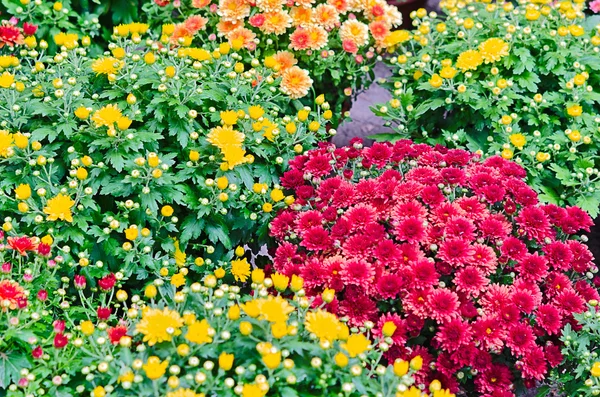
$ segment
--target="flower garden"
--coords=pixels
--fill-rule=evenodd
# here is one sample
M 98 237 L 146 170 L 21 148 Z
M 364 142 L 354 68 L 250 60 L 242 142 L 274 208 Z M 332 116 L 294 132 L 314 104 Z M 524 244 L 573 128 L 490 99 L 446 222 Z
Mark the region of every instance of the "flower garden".
M 600 277 L 592 249 L 600 208 L 600 22 L 600 2 L 527 0 L 512 2 L 443 0 L 436 12 L 421 8 L 406 15 L 386 0 L 172 0 L 92 1 L 0 0 L 0 396 L 181 397 L 242 396 L 439 397 L 462 396 L 600 396 Z M 374 65 L 385 64 L 393 73 L 382 84 L 392 97 L 370 109 L 391 132 L 353 140 L 339 148 L 329 141 L 349 119 L 349 102 L 374 82 Z

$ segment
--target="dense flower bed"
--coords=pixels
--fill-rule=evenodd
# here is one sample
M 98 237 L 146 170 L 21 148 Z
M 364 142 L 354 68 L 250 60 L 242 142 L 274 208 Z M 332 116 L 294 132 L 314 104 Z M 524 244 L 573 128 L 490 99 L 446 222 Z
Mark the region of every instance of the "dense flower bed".
M 372 77 L 372 68 L 382 52 L 396 43 L 396 34 L 391 31 L 402 23 L 402 16 L 396 8 L 383 0 L 366 2 L 341 0 L 287 2 L 278 0 L 268 1 L 222 0 L 215 2 L 201 0 L 183 1 L 156 0 L 145 5 L 145 9 L 153 21 L 170 22 L 163 26 L 163 41 L 188 41 L 205 40 L 205 35 L 211 40 L 221 37 L 227 38 L 230 44 L 242 46 L 261 56 L 272 56 L 282 69 L 295 64 L 308 70 L 318 92 L 331 92 L 337 119 L 345 98 L 369 83 Z
M 161 259 L 155 255 L 154 248 L 161 246 L 173 255 L 180 266 L 186 262 L 186 253 L 200 265 L 210 258 L 228 259 L 232 248 L 241 242 L 259 245 L 265 240 L 266 225 L 275 211 L 293 202 L 293 197 L 285 197 L 278 183 L 289 159 L 328 136 L 325 126 L 333 114 L 322 95 L 312 107 L 294 107 L 289 98 L 292 93 L 307 90 L 301 69 L 293 67 L 284 72 L 265 65 L 269 60 L 247 62 L 226 43 L 202 48 L 169 48 L 145 36 L 148 25 L 131 23 L 110 47 L 111 52 L 94 59 L 87 58 L 85 47 L 80 47 L 77 36 L 55 37 L 64 51 L 53 57 L 35 51 L 24 57 L 4 56 L 0 79 L 0 100 L 7 105 L 0 108 L 0 172 L 6 176 L 1 182 L 0 213 L 4 219 L 3 230 L 36 234 L 58 245 L 70 242 L 81 266 L 105 263 L 113 269 L 142 278 L 150 271 L 157 272 Z
M 600 101 L 598 73 L 599 67 L 600 35 L 594 21 L 584 19 L 583 2 L 562 2 L 554 4 L 522 2 L 517 6 L 510 2 L 490 4 L 449 0 L 441 3 L 448 16 L 440 16 L 420 10 L 414 16 L 415 32 L 406 31 L 394 57 L 390 58 L 394 73 L 388 85 L 394 99 L 374 110 L 392 124 L 398 134 L 383 139 L 409 137 L 419 142 L 465 148 L 482 153 L 486 157 L 497 155 L 514 160 L 527 168 L 529 185 L 542 194 L 543 201 L 559 204 L 577 205 L 596 217 L 600 203 L 600 183 L 597 158 L 600 121 L 596 110 Z
M 282 179 L 283 186 L 294 191 L 297 203 L 280 214 L 271 224 L 271 233 L 281 241 L 275 259 L 275 269 L 289 276 L 298 275 L 303 277 L 308 295 L 317 296 L 316 305 L 325 300 L 328 310 L 347 318 L 350 325 L 360 327 L 368 321 L 375 323 L 374 334 L 381 335 L 390 321 L 396 325 L 391 335 L 392 347 L 385 355 L 390 360 L 421 355 L 425 363 L 424 377 L 437 377 L 454 392 L 465 390 L 487 395 L 512 395 L 522 380 L 529 387 L 545 377 L 549 368 L 557 365 L 562 359 L 558 337 L 563 326 L 574 321 L 571 314 L 584 311 L 586 301 L 598 298 L 598 293 L 586 276 L 598 270 L 588 249 L 575 234 L 592 224 L 590 217 L 578 207 L 561 208 L 552 204 L 540 205 L 535 192 L 525 184 L 523 168 L 498 156 L 482 161 L 465 151 L 419 145 L 406 141 L 363 148 L 358 140 L 353 146 L 338 149 L 327 144 L 293 160 Z
M 53 255 L 49 246 L 35 237 L 8 237 L 0 251 L 0 299 L 2 320 L 0 330 L 3 369 L 0 385 L 10 396 L 85 394 L 98 397 L 127 395 L 181 397 L 218 396 L 261 397 L 267 395 L 279 396 L 320 395 L 325 391 L 355 396 L 379 392 L 410 396 L 422 393 L 414 385 L 414 373 L 422 368 L 421 357 L 385 365 L 368 334 L 352 331 L 334 315 L 320 309 L 309 309 L 310 302 L 304 295 L 302 278 L 275 274 L 269 279 L 260 268 L 252 272 L 254 295 L 240 294 L 240 287 L 225 284 L 215 275 L 207 275 L 201 283 L 191 283 L 186 279 L 187 269 L 156 279 L 145 287 L 143 294 L 130 296 L 121 286 L 121 274 L 111 274 L 96 280 L 98 287 L 91 287 L 91 280 L 81 275 L 71 278 L 62 276 L 68 270 L 63 257 Z M 442 389 L 439 381 L 433 381 L 429 386 L 432 396 L 446 397 L 451 395 Z M 382 338 L 378 346 L 386 345 Z

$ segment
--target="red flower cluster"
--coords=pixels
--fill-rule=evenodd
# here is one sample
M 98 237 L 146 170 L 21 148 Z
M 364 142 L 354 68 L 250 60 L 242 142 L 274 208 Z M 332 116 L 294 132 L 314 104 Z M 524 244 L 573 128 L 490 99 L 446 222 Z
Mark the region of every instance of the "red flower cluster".
M 11 48 L 17 45 L 23 44 L 24 36 L 31 36 L 35 34 L 37 30 L 37 26 L 29 23 L 25 22 L 22 27 L 17 27 L 18 19 L 12 18 L 8 21 L 0 21 L 0 49 L 6 45 Z
M 375 335 L 382 335 L 384 323 L 391 322 L 397 327 L 389 339 L 388 359 L 410 358 L 418 354 L 424 359 L 425 376 L 440 379 L 456 393 L 460 388 L 486 396 L 511 396 L 516 383 L 524 382 L 526 386 L 544 378 L 549 368 L 561 362 L 558 334 L 565 324 L 573 321 L 572 312 L 582 312 L 587 300 L 598 299 L 598 291 L 587 281 L 586 272 L 594 270 L 591 252 L 572 234 L 589 229 L 593 221 L 578 207 L 565 208 L 539 204 L 537 194 L 522 180 L 527 174 L 519 165 L 496 156 L 483 161 L 468 152 L 401 141 L 394 144 L 375 143 L 371 148 L 362 148 L 360 141 L 354 141 L 352 146 L 338 149 L 327 144 L 294 159 L 281 180 L 282 186 L 295 192 L 296 204 L 278 215 L 271 225 L 271 234 L 281 241 L 274 260 L 275 268 L 281 273 L 302 275 L 308 295 L 316 296 L 316 304 L 323 304 L 319 294 L 327 287 L 336 290 L 336 298 L 326 306 L 329 310 L 347 318 L 350 325 L 361 326 L 370 320 Z M 459 387 L 457 376 L 472 380 Z

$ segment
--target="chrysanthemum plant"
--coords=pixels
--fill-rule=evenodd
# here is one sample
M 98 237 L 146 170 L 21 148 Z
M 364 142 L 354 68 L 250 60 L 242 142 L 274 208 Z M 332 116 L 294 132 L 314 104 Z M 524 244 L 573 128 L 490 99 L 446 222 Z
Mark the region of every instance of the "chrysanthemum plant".
M 41 48 L 37 48 L 55 53 L 62 46 L 53 40 L 54 36 L 62 33 L 66 42 L 79 38 L 90 45 L 97 52 L 101 52 L 102 48 L 98 40 L 101 34 L 101 27 L 97 14 L 87 12 L 81 13 L 75 11 L 73 5 L 81 6 L 83 2 L 74 2 L 74 4 L 69 0 L 64 1 L 30 0 L 2 0 L 0 6 L 0 14 L 4 18 L 9 15 L 9 21 L 3 21 L 0 27 L 0 48 L 6 36 L 14 37 L 15 24 L 11 23 L 18 21 L 18 25 L 23 23 L 27 24 L 24 28 L 21 37 L 16 36 L 23 48 L 29 51 L 35 51 L 38 41 Z M 34 33 L 23 34 L 32 29 Z M 4 7 L 6 13 L 2 12 Z
M 232 45 L 240 45 L 248 50 L 248 56 L 260 58 L 270 56 L 283 73 L 294 65 L 309 71 L 317 92 L 332 92 L 333 107 L 338 118 L 343 102 L 360 88 L 368 85 L 373 76 L 372 68 L 386 48 L 394 45 L 395 35 L 391 31 L 402 23 L 402 16 L 395 7 L 382 0 L 363 2 L 351 0 L 305 1 L 288 2 L 281 0 L 223 0 L 219 1 L 203 0 L 163 1 L 148 1 L 144 8 L 152 21 L 168 22 L 163 29 L 163 41 L 191 40 L 201 42 L 223 37 Z
M 419 142 L 466 148 L 480 153 L 485 157 L 497 155 L 516 161 L 527 169 L 529 183 L 546 203 L 577 205 L 595 217 L 600 211 L 600 182 L 598 161 L 600 117 L 596 114 L 600 99 L 598 72 L 600 68 L 600 32 L 584 19 L 583 2 L 563 2 L 552 4 L 522 2 L 515 7 L 511 2 L 486 4 L 451 0 L 441 3 L 449 16 L 442 17 L 420 10 L 413 15 L 416 30 L 405 36 L 406 41 L 400 45 L 394 57 L 390 58 L 394 74 L 388 84 L 394 98 L 388 103 L 379 105 L 373 111 L 386 119 L 397 133 L 378 137 L 383 140 L 409 137 Z
M 78 370 L 89 358 L 83 357 L 76 343 L 71 340 L 71 327 L 90 317 L 104 322 L 116 314 L 123 316 L 123 312 L 118 305 L 111 303 L 111 299 L 118 303 L 127 299 L 127 293 L 119 289 L 123 275 L 118 273 L 96 278 L 87 278 L 81 275 L 69 276 L 71 268 L 67 264 L 69 257 L 56 254 L 49 243 L 36 237 L 20 236 L 7 236 L 1 231 L 0 237 L 0 326 L 0 395 L 22 396 L 34 394 L 41 395 L 40 386 L 48 395 L 57 395 L 57 388 Z M 32 367 L 37 368 L 30 373 Z
M 356 140 L 351 147 L 339 148 L 329 145 L 297 157 L 282 178 L 282 185 L 295 193 L 297 203 L 277 216 L 271 225 L 271 233 L 281 242 L 274 259 L 275 269 L 288 276 L 301 275 L 306 293 L 328 303 L 327 309 L 347 319 L 351 327 L 374 323 L 373 335 L 386 335 L 386 324 L 393 323 L 392 344 L 385 356 L 391 361 L 420 355 L 424 361 L 424 379 L 436 378 L 453 391 L 490 395 L 511 396 L 522 386 L 530 387 L 545 378 L 550 368 L 562 362 L 560 332 L 564 325 L 574 321 L 573 314 L 584 311 L 586 302 L 598 298 L 598 291 L 588 281 L 598 270 L 580 232 L 589 229 L 592 222 L 588 214 L 578 207 L 562 208 L 553 204 L 540 205 L 537 194 L 524 182 L 526 174 L 522 166 L 498 156 L 483 161 L 467 151 L 417 144 L 403 139 L 394 144 L 380 142 L 366 149 Z
M 599 302 L 596 300 L 591 302 L 586 311 L 574 316 L 576 321 L 572 325 L 568 324 L 563 331 L 561 339 L 564 344 L 562 351 L 564 358 L 564 364 L 553 371 L 551 381 L 545 388 L 569 395 L 595 396 L 600 394 L 600 314 L 597 307 Z
M 382 352 L 390 346 L 385 336 L 372 343 L 369 330 L 351 331 L 344 322 L 321 308 L 311 309 L 309 299 L 305 297 L 301 278 L 274 274 L 270 279 L 258 268 L 252 274 L 254 296 L 240 294 L 240 287 L 226 285 L 211 273 L 200 283 L 191 283 L 186 279 L 187 269 L 157 279 L 146 286 L 142 297 L 118 290 L 115 275 L 97 281 L 98 287 L 90 287 L 82 277 L 58 279 L 57 275 L 69 269 L 58 257 L 50 260 L 50 247 L 33 239 L 23 238 L 8 240 L 8 247 L 0 253 L 7 262 L 0 273 L 1 335 L 3 373 L 0 379 L 0 390 L 10 397 L 37 395 L 89 395 L 93 397 L 120 396 L 176 397 L 237 396 L 247 397 L 282 396 L 334 395 L 353 396 L 381 393 L 399 396 L 424 395 L 415 385 L 415 372 L 422 368 L 421 357 L 386 365 L 382 361 Z M 432 396 L 450 397 L 437 380 L 428 384 Z M 50 294 L 41 288 L 57 288 L 58 294 Z
M 51 241 L 58 247 L 70 241 L 76 244 L 66 246 L 86 272 L 98 274 L 109 268 L 144 278 L 148 270 L 157 271 L 164 260 L 183 266 L 193 256 L 197 265 L 208 263 L 211 255 L 224 260 L 223 253 L 243 242 L 259 247 L 267 236 L 266 225 L 276 211 L 292 203 L 294 198 L 284 196 L 277 182 L 289 159 L 327 137 L 324 124 L 333 116 L 322 96 L 313 108 L 303 107 L 290 111 L 290 98 L 281 91 L 279 74 L 257 59 L 248 64 L 226 43 L 206 48 L 168 47 L 143 36 L 148 27 L 142 24 L 129 24 L 127 37 L 121 37 L 110 46 L 111 52 L 97 59 L 89 59 L 76 40 L 52 58 L 42 52 L 15 59 L 0 76 L 0 146 L 0 207 L 6 233 L 34 233 Z M 159 247 L 174 254 L 174 258 L 157 257 L 154 250 Z

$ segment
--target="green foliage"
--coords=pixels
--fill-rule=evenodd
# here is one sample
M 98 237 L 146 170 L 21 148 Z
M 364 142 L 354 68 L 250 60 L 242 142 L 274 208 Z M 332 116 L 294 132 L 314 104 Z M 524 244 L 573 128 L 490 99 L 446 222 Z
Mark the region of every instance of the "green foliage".
M 593 301 L 584 313 L 573 314 L 578 326 L 576 330 L 569 324 L 564 328 L 561 339 L 564 344 L 562 351 L 564 358 L 564 364 L 553 372 L 552 386 L 558 385 L 561 392 L 571 395 L 586 396 L 596 396 L 600 390 L 600 313 L 597 308 L 597 301 Z
M 14 83 L 0 90 L 0 129 L 0 172 L 7 176 L 0 181 L 0 216 L 5 217 L 4 231 L 52 236 L 55 246 L 72 245 L 71 253 L 82 266 L 93 265 L 142 279 L 159 270 L 158 260 L 183 266 L 197 256 L 212 267 L 211 258 L 227 258 L 227 251 L 244 242 L 257 249 L 268 240 L 268 222 L 278 210 L 292 203 L 294 198 L 284 196 L 277 182 L 290 159 L 326 137 L 327 101 L 318 106 L 295 109 L 295 104 L 279 90 L 280 77 L 257 61 L 252 63 L 240 53 L 231 52 L 226 45 L 215 51 L 197 48 L 162 50 L 157 42 L 121 37 L 111 47 L 116 57 L 89 58 L 85 48 L 64 49 L 60 58 L 34 54 L 21 58 L 18 66 L 8 68 L 4 75 Z M 14 189 L 27 184 L 32 192 L 31 197 L 17 199 Z M 126 238 L 127 230 L 139 230 L 135 237 Z M 136 24 L 131 28 L 146 30 L 147 26 Z M 156 254 L 157 247 L 171 255 Z
M 450 147 L 461 147 L 480 152 L 485 156 L 501 155 L 514 160 L 526 168 L 530 185 L 541 193 L 542 200 L 563 205 L 579 205 L 593 216 L 599 215 L 600 201 L 599 152 L 600 120 L 596 113 L 600 102 L 598 71 L 599 65 L 600 37 L 593 19 L 584 19 L 580 4 L 565 3 L 561 6 L 525 4 L 520 6 L 474 3 L 462 8 L 453 8 L 457 2 L 448 1 L 443 4 L 450 16 L 418 15 L 414 21 L 417 29 L 398 46 L 395 56 L 389 59 L 395 75 L 386 84 L 395 97 L 389 103 L 376 106 L 373 110 L 395 129 L 398 136 L 432 144 L 440 143 Z M 469 63 L 460 55 L 474 49 L 480 58 Z M 487 39 L 498 40 L 498 48 L 485 50 L 481 47 Z M 573 111 L 575 105 L 581 106 L 581 115 Z

